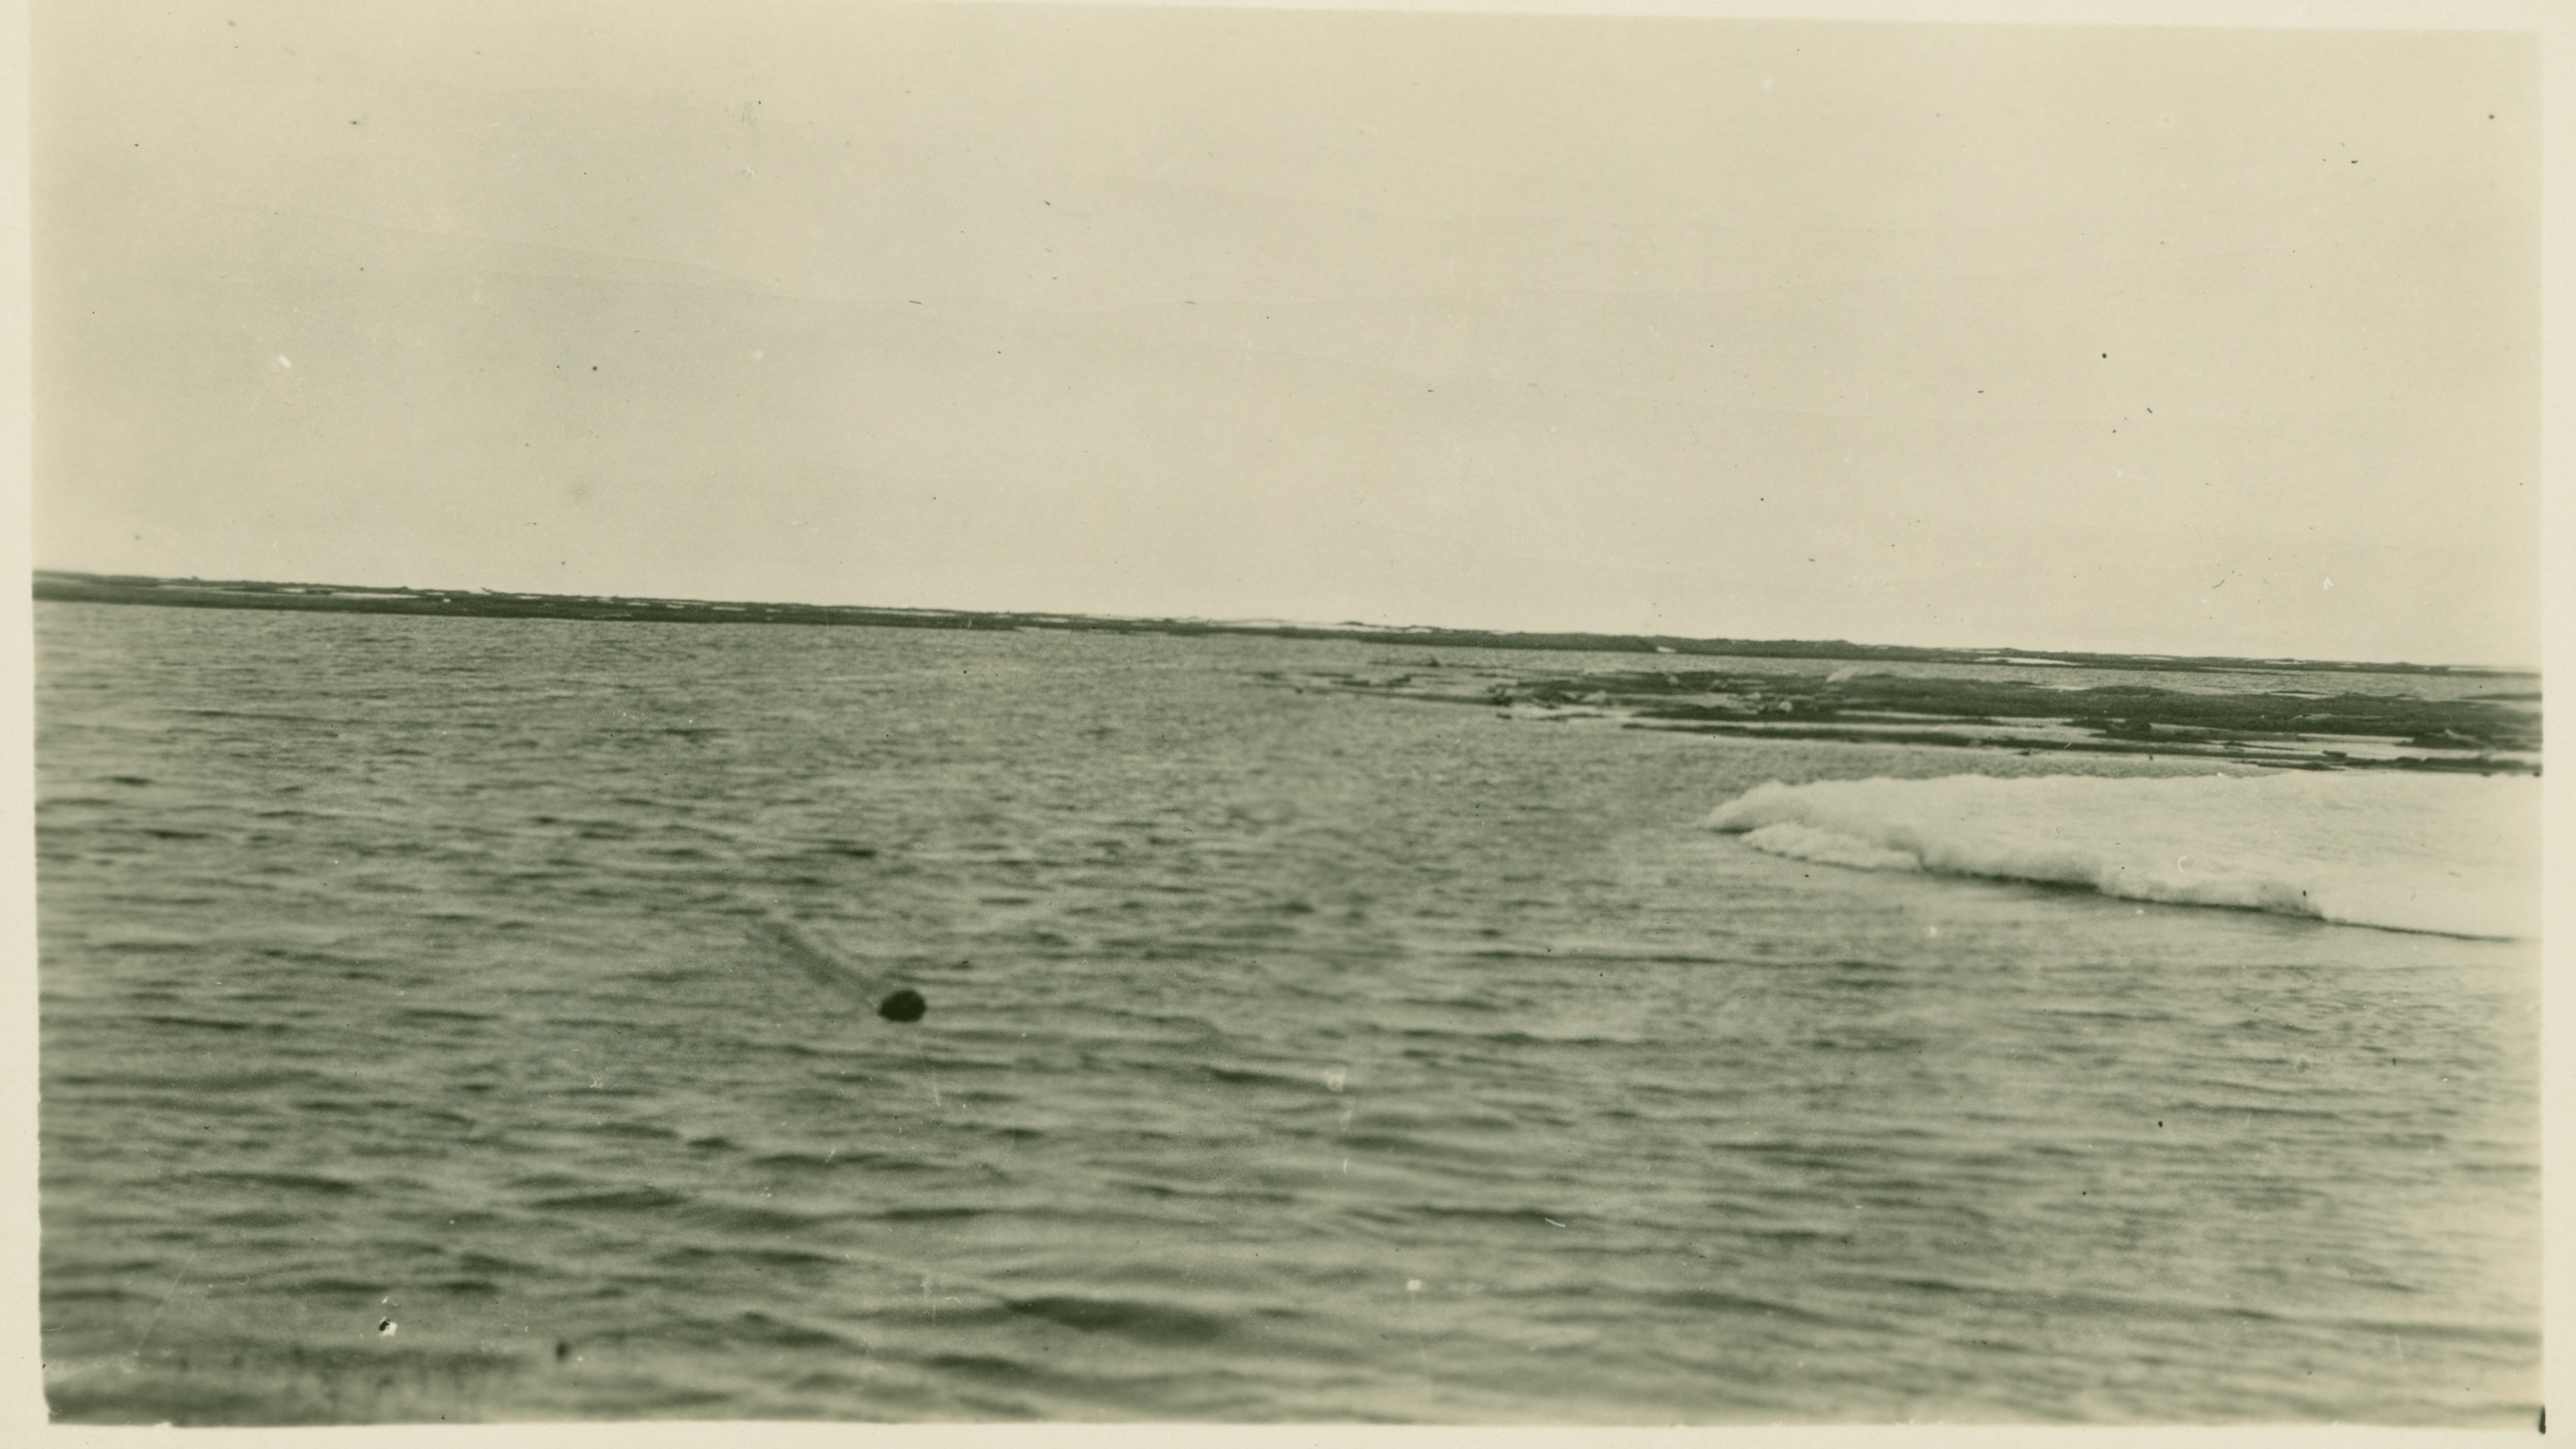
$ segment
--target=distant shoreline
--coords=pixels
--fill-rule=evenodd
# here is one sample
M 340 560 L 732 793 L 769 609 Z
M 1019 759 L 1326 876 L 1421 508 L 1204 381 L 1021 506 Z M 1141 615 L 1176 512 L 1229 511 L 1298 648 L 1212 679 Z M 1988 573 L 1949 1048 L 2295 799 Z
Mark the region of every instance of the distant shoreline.
M 690 600 L 249 581 L 220 581 L 36 570 L 32 591 L 36 600 L 197 608 L 710 624 L 786 624 L 821 626 L 1265 636 L 1466 648 L 1944 663 L 1966 665 L 2065 665 L 2118 670 L 2266 672 L 2340 672 L 2522 677 L 2537 671 L 2496 667 L 2198 656 L 2177 656 L 1857 644 L 1840 640 L 1746 640 L 1579 633 L 1496 631 L 1424 626 L 1325 625 L 1040 613 Z
M 2535 694 L 2511 690 L 2447 699 L 2351 690 L 2171 687 L 2144 683 L 2065 682 L 1945 676 L 1845 665 L 1827 674 L 1768 672 L 1757 666 L 1714 670 L 1670 660 L 1644 670 L 1531 673 L 1513 665 L 1423 660 L 1400 671 L 1261 670 L 1257 677 L 1272 686 L 1487 708 L 1505 720 L 1568 723 L 1586 720 L 1628 728 L 1758 740 L 1953 747 L 2051 757 L 2066 753 L 2222 761 L 2235 765 L 2318 770 L 2375 769 L 2535 775 L 2541 771 L 2541 726 Z

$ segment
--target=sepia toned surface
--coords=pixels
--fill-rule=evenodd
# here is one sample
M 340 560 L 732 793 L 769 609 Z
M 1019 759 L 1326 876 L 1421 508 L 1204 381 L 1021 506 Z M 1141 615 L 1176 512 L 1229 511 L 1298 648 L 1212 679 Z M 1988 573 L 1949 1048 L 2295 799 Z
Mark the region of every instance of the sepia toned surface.
M 2527 33 L 1804 23 L 964 5 L 715 7 L 684 0 L 366 6 L 45 4 L 36 23 L 37 565 L 104 572 L 600 594 L 2535 666 L 2537 662 L 2539 48 Z
M 60 1421 L 242 1424 L 633 1419 L 2531 1425 L 2540 1408 L 2537 1007 L 2539 46 L 2531 34 L 928 6 L 257 4 L 41 5 L 34 24 L 36 744 L 44 1395 Z M 1620 650 L 1489 650 L 1512 631 Z
M 1712 807 L 1765 781 L 1954 774 L 2172 776 L 2207 765 L 1704 738 L 1516 722 L 1446 705 L 1264 687 L 1256 672 L 1383 663 L 1382 646 L 1262 640 L 396 618 L 40 604 L 48 1378 L 59 1414 L 207 1422 L 602 1416 L 1584 1422 L 2325 1420 L 2527 1426 L 2537 1402 L 2533 947 L 1783 859 L 1705 828 Z M 879 1020 L 870 981 L 921 991 L 920 1023 Z M 2535 786 L 2381 774 L 2312 776 L 2328 784 Z M 1618 657 L 1474 655 L 1603 668 Z M 768 928 L 781 913 L 831 958 Z

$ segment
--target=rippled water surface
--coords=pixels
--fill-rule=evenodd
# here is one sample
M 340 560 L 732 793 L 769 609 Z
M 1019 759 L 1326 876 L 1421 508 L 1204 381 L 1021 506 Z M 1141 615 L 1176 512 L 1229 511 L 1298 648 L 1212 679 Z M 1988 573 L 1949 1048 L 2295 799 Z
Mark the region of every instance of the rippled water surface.
M 569 1417 L 1578 1421 L 2326 1419 L 2528 1426 L 2537 1407 L 2536 952 L 2528 946 L 1789 860 L 1701 828 L 1713 807 L 1769 779 L 2171 769 L 1916 749 L 1707 740 L 1273 687 L 1256 675 L 1397 657 L 1398 646 L 1270 640 L 305 615 L 39 605 L 43 1333 L 57 1416 L 195 1422 Z M 899 984 L 928 998 L 921 1022 L 884 1022 L 873 1002 Z

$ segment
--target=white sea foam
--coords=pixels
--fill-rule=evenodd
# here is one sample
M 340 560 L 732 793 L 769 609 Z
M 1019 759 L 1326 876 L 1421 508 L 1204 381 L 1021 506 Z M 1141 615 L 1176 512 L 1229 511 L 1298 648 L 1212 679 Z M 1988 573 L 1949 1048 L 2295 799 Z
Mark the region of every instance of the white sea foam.
M 2085 886 L 2113 896 L 2147 901 L 2240 907 L 2383 928 L 2493 937 L 2537 936 L 2540 783 L 2532 777 L 2475 777 L 2369 772 L 2303 772 L 2256 776 L 1875 779 L 1761 786 L 1720 807 L 1706 823 L 1768 853 L 1864 869 L 1920 871 Z

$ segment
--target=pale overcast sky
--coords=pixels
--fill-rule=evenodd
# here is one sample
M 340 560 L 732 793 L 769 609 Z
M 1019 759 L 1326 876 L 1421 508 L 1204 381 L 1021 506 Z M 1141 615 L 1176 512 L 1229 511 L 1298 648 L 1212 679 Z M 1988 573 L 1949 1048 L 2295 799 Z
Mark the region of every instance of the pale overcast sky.
M 2514 664 L 2539 662 L 2539 46 L 2519 36 L 920 5 L 90 1 L 39 6 L 35 24 L 36 564 L 94 571 L 724 598 Z

